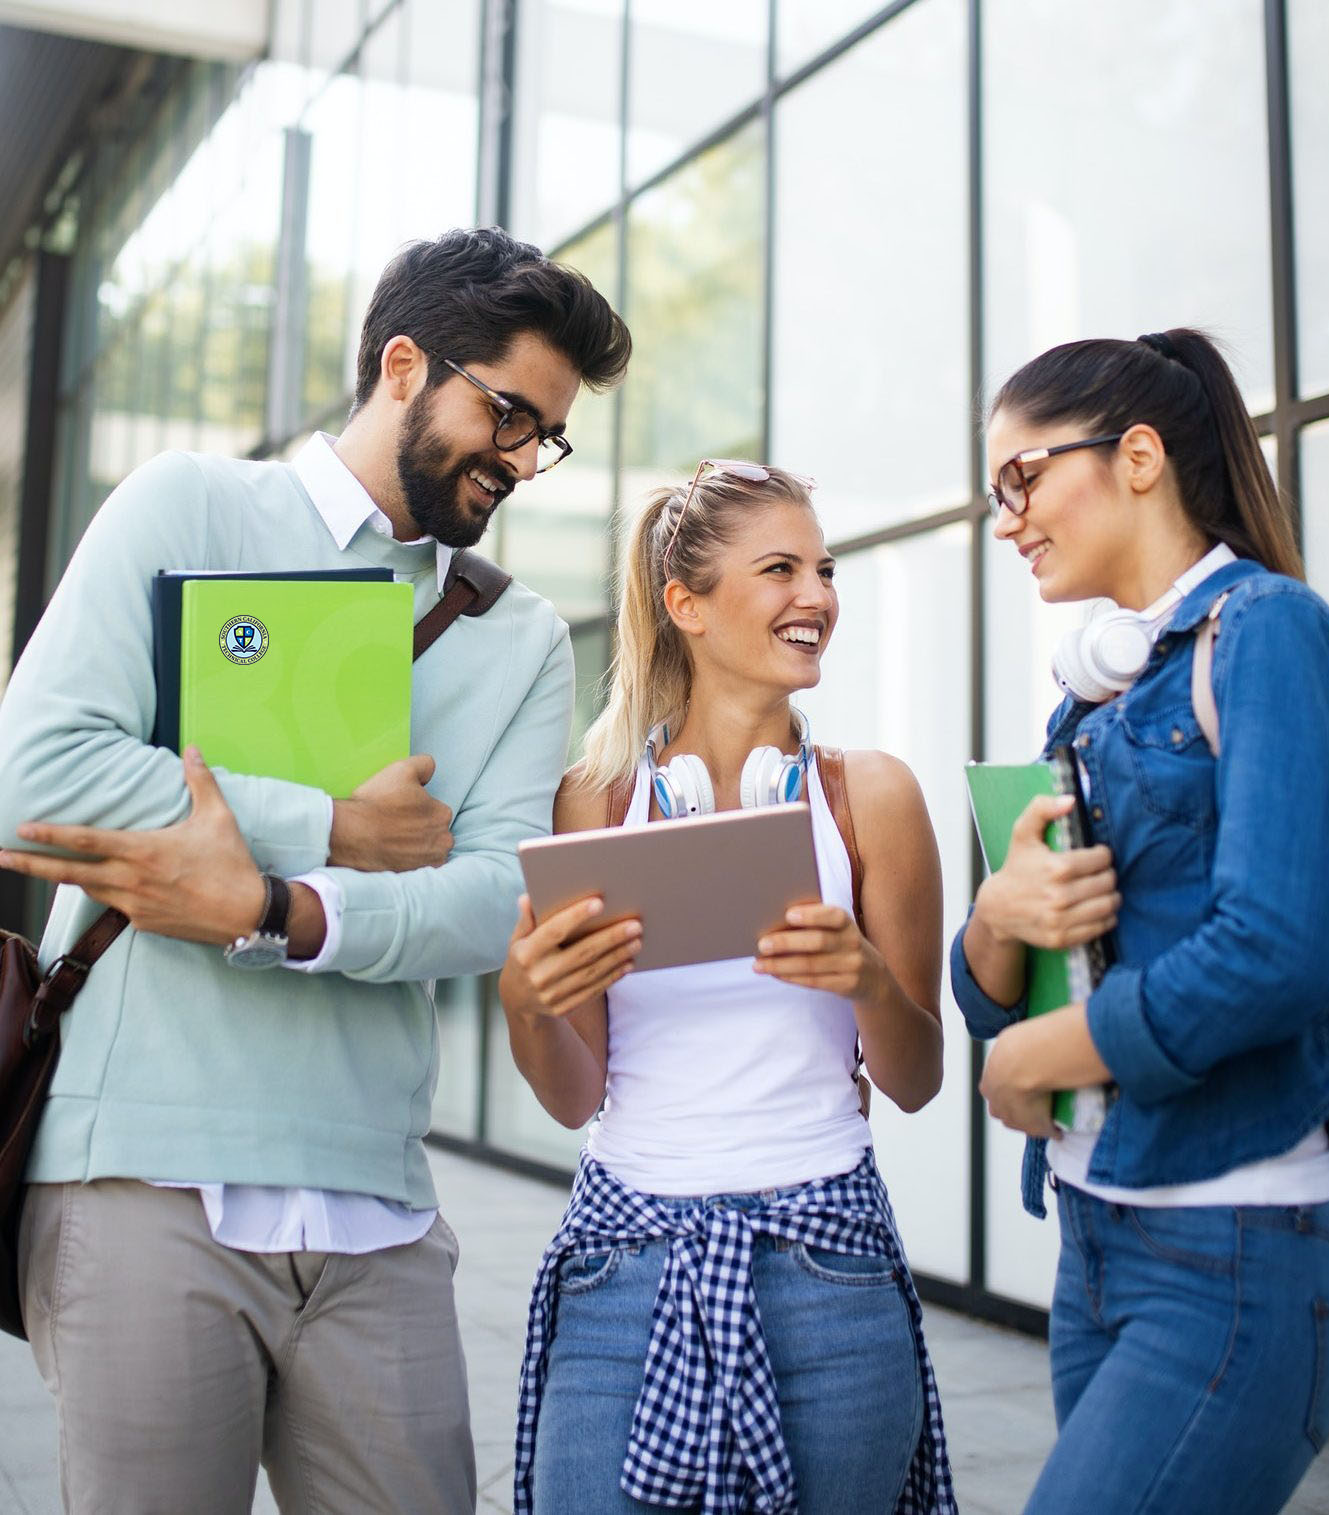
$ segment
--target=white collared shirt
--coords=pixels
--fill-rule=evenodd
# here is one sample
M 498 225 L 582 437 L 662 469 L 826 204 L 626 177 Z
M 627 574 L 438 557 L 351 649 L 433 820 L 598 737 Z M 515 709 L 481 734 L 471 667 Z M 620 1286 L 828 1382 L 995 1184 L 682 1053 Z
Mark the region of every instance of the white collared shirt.
M 325 433 L 316 432 L 290 463 L 340 550 L 344 551 L 357 532 L 366 525 L 384 537 L 393 537 L 393 524 L 334 450 L 334 439 Z M 324 911 L 325 933 L 322 948 L 314 958 L 303 960 L 286 959 L 284 967 L 309 974 L 323 971 L 340 946 L 343 903 L 342 893 L 332 876 L 317 870 L 290 880 L 307 885 L 318 895 Z M 454 549 L 435 541 L 438 589 L 441 596 Z M 421 537 L 406 545 L 422 544 L 432 539 Z M 330 829 L 333 801 L 328 799 Z
M 357 1255 L 417 1241 L 429 1231 L 438 1211 L 413 1210 L 402 1204 L 359 1193 L 257 1185 L 160 1183 L 160 1187 L 197 1188 L 215 1241 L 230 1248 L 249 1252 L 318 1251 Z M 332 437 L 316 432 L 291 462 L 295 472 L 341 551 L 365 524 L 385 537 L 394 535 L 391 522 L 334 450 Z M 287 962 L 287 968 L 317 973 L 341 940 L 342 893 L 330 875 L 315 871 L 290 880 L 308 885 L 322 901 L 326 925 L 324 944 L 317 957 L 306 962 Z M 441 593 L 452 556 L 452 548 L 436 542 L 438 588 Z

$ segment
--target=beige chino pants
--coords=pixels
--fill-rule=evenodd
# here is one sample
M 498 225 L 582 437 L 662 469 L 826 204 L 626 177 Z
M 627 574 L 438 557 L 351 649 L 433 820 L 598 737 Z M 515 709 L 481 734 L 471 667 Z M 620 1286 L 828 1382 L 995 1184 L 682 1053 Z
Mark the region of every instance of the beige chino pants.
M 20 1233 L 19 1268 L 25 1319 L 38 1366 L 58 1405 L 61 1486 L 65 1510 L 77 1515 L 248 1515 L 261 1459 L 285 1515 L 472 1515 L 476 1488 L 465 1369 L 452 1289 L 458 1242 L 441 1216 L 420 1242 L 359 1256 L 312 1253 L 255 1254 L 228 1249 L 213 1241 L 198 1192 L 120 1180 L 30 1187 Z

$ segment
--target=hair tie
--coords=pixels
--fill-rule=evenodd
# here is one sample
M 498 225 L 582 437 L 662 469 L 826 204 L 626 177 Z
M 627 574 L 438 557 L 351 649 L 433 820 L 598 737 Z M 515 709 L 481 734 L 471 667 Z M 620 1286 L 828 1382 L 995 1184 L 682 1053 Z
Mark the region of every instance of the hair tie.
M 1182 362 L 1181 356 L 1169 336 L 1162 331 L 1140 335 L 1137 340 L 1167 359 L 1178 362 Z

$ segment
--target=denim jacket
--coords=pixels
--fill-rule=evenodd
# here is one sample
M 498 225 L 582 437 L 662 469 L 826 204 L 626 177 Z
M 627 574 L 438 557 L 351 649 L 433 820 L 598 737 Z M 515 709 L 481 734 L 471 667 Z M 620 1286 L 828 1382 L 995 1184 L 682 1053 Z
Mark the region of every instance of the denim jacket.
M 1045 750 L 1072 742 L 1086 772 L 1093 840 L 1111 847 L 1123 902 L 1115 931 L 1116 961 L 1088 1000 L 1089 1033 L 1119 1088 L 1092 1153 L 1090 1181 L 1130 1188 L 1202 1180 L 1285 1151 L 1329 1116 L 1329 608 L 1308 586 L 1241 559 L 1213 572 L 1182 601 L 1135 684 L 1102 706 L 1065 700 L 1051 716 Z M 1224 590 L 1212 672 L 1222 755 L 1214 759 L 1192 709 L 1190 687 L 1194 633 Z M 990 1038 L 1025 1015 L 1025 1003 L 1003 1008 L 980 990 L 963 955 L 963 928 L 951 947 L 952 986 L 972 1035 Z M 1045 1144 L 1030 1140 L 1025 1155 L 1024 1207 L 1042 1216 Z

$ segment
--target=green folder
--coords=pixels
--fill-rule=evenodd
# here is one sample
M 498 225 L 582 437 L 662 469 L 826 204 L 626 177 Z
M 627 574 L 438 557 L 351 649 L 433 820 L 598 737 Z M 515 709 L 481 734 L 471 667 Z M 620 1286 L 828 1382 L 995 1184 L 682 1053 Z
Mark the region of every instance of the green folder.
M 180 632 L 180 748 L 196 744 L 209 764 L 246 774 L 288 779 L 343 798 L 383 766 L 409 755 L 413 617 L 413 591 L 410 583 L 264 579 L 196 578 L 182 584 Z
M 1020 765 L 968 763 L 965 770 L 973 815 L 989 874 L 1004 865 L 1014 823 L 1034 797 L 1074 793 L 1078 808 L 1048 827 L 1046 840 L 1055 851 L 1088 844 L 1089 834 L 1073 756 L 1068 748 L 1058 748 L 1052 760 Z M 1065 950 L 1028 948 L 1028 1014 L 1033 1017 L 1086 998 L 1106 970 L 1109 946 L 1104 940 Z M 1065 1129 L 1093 1131 L 1101 1127 L 1107 1092 L 1095 1088 L 1055 1093 L 1052 1118 Z

